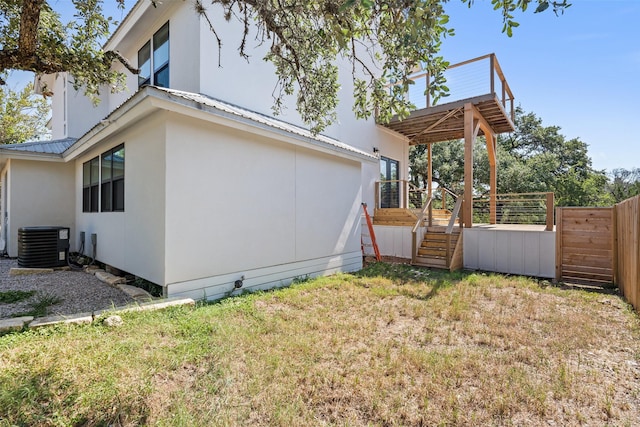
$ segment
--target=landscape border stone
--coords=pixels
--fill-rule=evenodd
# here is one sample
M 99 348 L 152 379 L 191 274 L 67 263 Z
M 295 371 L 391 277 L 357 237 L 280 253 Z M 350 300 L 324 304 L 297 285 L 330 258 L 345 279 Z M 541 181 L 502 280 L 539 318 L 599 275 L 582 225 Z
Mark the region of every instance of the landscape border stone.
M 24 317 L 19 317 L 7 319 L 0 320 L 0 334 L 6 333 L 14 331 L 19 331 L 23 329 L 27 325 L 35 319 L 31 316 L 22 316 Z
M 55 269 L 51 268 L 28 268 L 18 267 L 14 267 L 10 269 L 9 274 L 11 276 L 25 275 L 36 274 L 53 273 Z
M 158 310 L 181 305 L 195 306 L 195 301 L 190 298 L 177 298 L 164 299 L 141 303 L 131 306 L 118 307 L 102 310 L 97 310 L 90 313 L 80 313 L 68 316 L 51 316 L 34 319 L 32 316 L 27 316 L 0 320 L 0 335 L 29 328 L 36 328 L 61 324 L 89 324 L 99 319 L 102 315 L 107 314 Z

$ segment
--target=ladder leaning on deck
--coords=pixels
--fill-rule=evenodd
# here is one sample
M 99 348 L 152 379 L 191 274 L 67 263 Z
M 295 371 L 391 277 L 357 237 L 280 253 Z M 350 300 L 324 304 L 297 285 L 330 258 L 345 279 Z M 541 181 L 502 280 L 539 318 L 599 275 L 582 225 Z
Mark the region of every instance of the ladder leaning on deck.
M 378 246 L 376 240 L 375 233 L 372 221 L 370 216 L 367 210 L 367 203 L 362 203 L 363 208 L 369 232 L 369 236 L 371 241 L 371 245 L 366 245 L 364 242 L 364 234 L 361 238 L 361 248 L 364 257 L 365 255 L 365 246 L 372 246 L 374 251 L 375 256 L 377 261 L 381 261 L 381 257 Z

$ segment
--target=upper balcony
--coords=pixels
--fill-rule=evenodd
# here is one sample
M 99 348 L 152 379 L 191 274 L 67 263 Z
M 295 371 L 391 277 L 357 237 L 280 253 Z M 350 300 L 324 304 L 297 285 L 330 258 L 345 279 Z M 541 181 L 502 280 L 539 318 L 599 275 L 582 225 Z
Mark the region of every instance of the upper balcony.
M 436 105 L 429 95 L 429 74 L 425 71 L 416 73 L 411 77 L 415 83 L 410 88 L 408 99 L 417 107 L 407 118 L 400 120 L 397 116 L 383 126 L 407 136 L 411 145 L 445 141 L 464 138 L 464 104 L 472 103 L 496 134 L 514 131 L 514 97 L 494 53 L 449 66 L 444 74 L 450 95 L 440 99 Z

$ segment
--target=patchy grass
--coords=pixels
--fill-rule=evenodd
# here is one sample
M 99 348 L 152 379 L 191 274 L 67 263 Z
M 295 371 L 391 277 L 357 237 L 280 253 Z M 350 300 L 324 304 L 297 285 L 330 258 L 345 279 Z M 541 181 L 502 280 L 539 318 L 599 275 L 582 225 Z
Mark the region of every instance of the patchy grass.
M 42 294 L 37 294 L 35 301 L 29 303 L 30 309 L 26 311 L 14 314 L 13 317 L 31 316 L 36 317 L 40 317 L 47 316 L 49 312 L 49 308 L 63 301 L 62 299 L 54 295 L 44 293 Z
M 378 263 L 355 275 L 340 275 L 308 281 L 273 292 L 246 295 L 193 309 L 175 308 L 160 312 L 123 314 L 125 325 L 111 330 L 99 324 L 37 330 L 0 337 L 0 425 L 494 425 L 634 425 L 640 417 L 640 321 L 619 297 L 564 290 L 523 278 L 463 273 L 450 274 L 405 266 Z
M 10 304 L 22 301 L 27 299 L 34 295 L 36 291 L 30 291 L 10 290 L 6 291 L 0 292 L 0 303 Z

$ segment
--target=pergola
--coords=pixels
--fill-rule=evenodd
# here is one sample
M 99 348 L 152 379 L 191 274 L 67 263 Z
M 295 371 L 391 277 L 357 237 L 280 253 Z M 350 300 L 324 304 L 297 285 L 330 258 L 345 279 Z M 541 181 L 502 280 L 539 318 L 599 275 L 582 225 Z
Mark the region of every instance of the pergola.
M 428 94 L 424 102 L 424 107 L 413 111 L 410 116 L 401 120 L 396 117 L 384 126 L 408 137 L 410 145 L 428 144 L 428 181 L 427 185 L 428 197 L 431 198 L 432 173 L 431 144 L 456 139 L 465 139 L 464 156 L 464 189 L 462 213 L 462 221 L 465 228 L 473 227 L 473 155 L 474 143 L 480 132 L 485 136 L 490 167 L 490 223 L 496 223 L 497 169 L 496 154 L 497 134 L 514 131 L 514 119 L 513 96 L 494 53 L 450 66 L 445 73 L 448 86 L 457 85 L 466 90 L 461 90 L 463 98 L 448 98 L 448 102 L 438 105 L 433 105 Z M 414 80 L 425 78 L 423 86 L 428 89 L 429 76 L 426 72 L 415 74 Z M 488 79 L 484 80 L 484 72 Z M 453 96 L 458 95 L 451 90 Z M 477 96 L 474 92 L 481 92 Z

